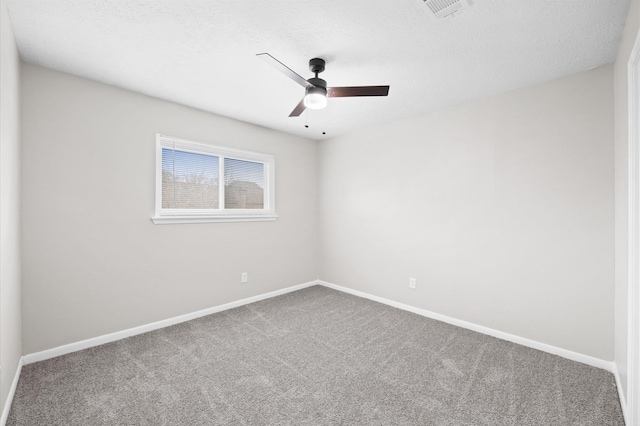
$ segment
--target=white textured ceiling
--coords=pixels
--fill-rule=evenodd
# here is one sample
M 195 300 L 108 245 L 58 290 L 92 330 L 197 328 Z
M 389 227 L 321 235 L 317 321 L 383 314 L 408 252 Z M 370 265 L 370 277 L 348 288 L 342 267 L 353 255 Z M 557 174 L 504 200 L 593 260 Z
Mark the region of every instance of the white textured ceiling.
M 448 18 L 437 20 L 421 0 L 6 0 L 22 60 L 28 62 L 289 133 L 319 139 L 429 111 L 446 106 L 575 73 L 613 62 L 630 0 L 472 0 L 472 6 Z M 331 86 L 390 85 L 389 97 L 347 98 L 330 99 L 327 109 L 307 112 L 296 118 L 287 117 L 305 93 L 303 88 L 254 56 L 263 52 L 268 52 L 305 78 L 313 77 L 308 68 L 308 59 L 319 56 L 327 61 L 327 69 L 321 76 Z

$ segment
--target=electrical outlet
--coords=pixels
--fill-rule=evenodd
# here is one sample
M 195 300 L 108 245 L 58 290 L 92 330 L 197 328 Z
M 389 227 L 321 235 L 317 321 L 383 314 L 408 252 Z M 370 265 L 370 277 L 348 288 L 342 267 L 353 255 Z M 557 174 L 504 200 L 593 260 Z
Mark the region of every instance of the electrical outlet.
M 412 289 L 416 289 L 416 278 L 410 277 L 409 280 L 409 287 Z
M 247 272 L 243 272 L 241 275 L 241 282 L 243 283 L 247 283 L 248 281 L 248 274 Z

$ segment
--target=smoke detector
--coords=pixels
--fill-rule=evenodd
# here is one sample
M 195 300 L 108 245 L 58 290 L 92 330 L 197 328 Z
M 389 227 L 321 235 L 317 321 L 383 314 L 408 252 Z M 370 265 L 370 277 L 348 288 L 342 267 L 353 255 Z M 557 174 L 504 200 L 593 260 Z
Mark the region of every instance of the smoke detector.
M 438 18 L 444 18 L 451 15 L 460 10 L 469 6 L 470 5 L 468 0 L 423 0 L 424 2 L 429 8 L 434 15 Z

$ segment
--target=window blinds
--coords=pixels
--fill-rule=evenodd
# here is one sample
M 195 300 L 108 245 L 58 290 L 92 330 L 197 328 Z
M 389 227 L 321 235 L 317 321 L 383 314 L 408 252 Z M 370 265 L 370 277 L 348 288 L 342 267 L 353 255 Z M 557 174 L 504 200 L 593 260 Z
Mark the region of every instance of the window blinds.
M 162 148 L 162 208 L 179 209 L 219 209 L 219 157 L 167 148 Z
M 264 164 L 250 161 L 228 158 L 224 158 L 225 209 L 264 209 Z

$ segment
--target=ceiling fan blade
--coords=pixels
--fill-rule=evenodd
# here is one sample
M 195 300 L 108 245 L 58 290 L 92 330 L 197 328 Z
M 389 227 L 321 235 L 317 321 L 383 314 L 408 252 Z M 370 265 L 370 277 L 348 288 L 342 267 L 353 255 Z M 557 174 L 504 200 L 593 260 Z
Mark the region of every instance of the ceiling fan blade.
M 289 117 L 297 117 L 301 115 L 304 111 L 306 108 L 304 104 L 304 98 L 303 98 L 290 114 Z
M 389 91 L 389 86 L 359 86 L 355 87 L 327 87 L 327 97 L 347 97 L 370 96 L 387 96 Z
M 314 87 L 311 83 L 307 82 L 304 78 L 299 75 L 282 63 L 266 52 L 255 55 L 264 61 L 304 87 Z

